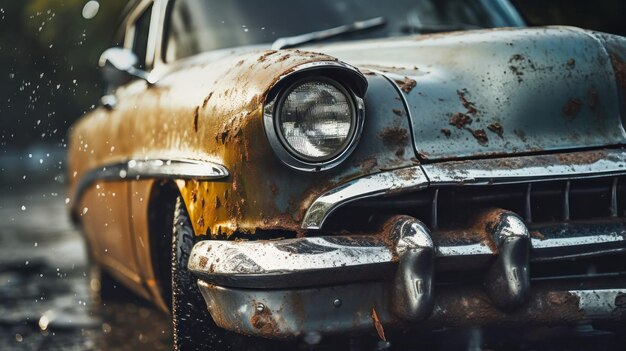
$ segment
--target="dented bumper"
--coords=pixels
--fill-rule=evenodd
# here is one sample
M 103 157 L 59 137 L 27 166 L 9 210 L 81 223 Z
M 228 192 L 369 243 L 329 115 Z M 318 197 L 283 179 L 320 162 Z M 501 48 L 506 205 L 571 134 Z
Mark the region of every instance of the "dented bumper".
M 370 235 L 333 236 L 264 241 L 204 241 L 195 245 L 190 258 L 189 269 L 199 278 L 199 286 L 213 319 L 220 327 L 246 334 L 274 338 L 294 337 L 308 331 L 334 333 L 373 330 L 375 318 L 385 327 L 403 326 L 480 325 L 503 322 L 546 323 L 574 322 L 583 320 L 621 318 L 626 304 L 626 279 L 621 273 L 576 275 L 531 274 L 532 270 L 543 264 L 565 262 L 573 258 L 621 255 L 626 251 L 626 223 L 616 222 L 593 227 L 600 232 L 594 232 L 585 224 L 568 224 L 566 228 L 544 228 L 542 239 L 531 238 L 529 229 L 515 213 L 491 208 L 476 218 L 482 228 L 488 228 L 480 242 L 440 243 L 425 225 L 410 216 L 397 216 L 386 222 L 382 229 Z

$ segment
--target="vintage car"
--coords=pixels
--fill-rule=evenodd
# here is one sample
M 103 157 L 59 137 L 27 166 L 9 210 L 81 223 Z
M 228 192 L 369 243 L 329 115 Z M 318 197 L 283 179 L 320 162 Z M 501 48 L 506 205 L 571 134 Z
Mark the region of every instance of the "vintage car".
M 307 337 L 312 344 L 328 335 L 386 335 L 441 327 L 573 323 L 622 319 L 626 302 L 626 149 L 626 38 L 569 27 L 529 28 L 507 0 L 401 0 L 393 2 L 353 0 L 286 1 L 141 0 L 130 3 L 114 47 L 106 51 L 99 60 L 109 87 L 101 105 L 80 119 L 71 130 L 69 153 L 69 184 L 71 216 L 84 230 L 92 260 L 104 270 L 99 285 L 103 290 L 122 284 L 172 314 L 176 349 L 266 347 L 270 341 Z

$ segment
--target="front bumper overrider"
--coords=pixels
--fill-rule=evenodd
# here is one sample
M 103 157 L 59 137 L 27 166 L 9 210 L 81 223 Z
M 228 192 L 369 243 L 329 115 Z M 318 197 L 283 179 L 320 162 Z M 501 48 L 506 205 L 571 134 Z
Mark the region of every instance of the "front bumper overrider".
M 241 333 L 272 338 L 288 338 L 310 331 L 333 333 L 372 330 L 374 313 L 383 326 L 444 325 L 480 325 L 505 322 L 570 322 L 594 319 L 621 318 L 626 300 L 626 281 L 621 277 L 587 282 L 549 281 L 541 278 L 531 279 L 529 267 L 532 263 L 566 259 L 580 256 L 617 254 L 626 251 L 626 223 L 618 222 L 602 226 L 603 233 L 591 233 L 587 225 L 568 225 L 569 237 L 562 237 L 562 227 L 542 230 L 549 236 L 541 239 L 531 238 L 528 229 L 519 216 L 505 210 L 489 209 L 476 218 L 477 228 L 491 228 L 480 235 L 485 238 L 483 242 L 441 246 L 433 242 L 428 228 L 416 219 L 406 216 L 393 217 L 374 235 L 337 236 L 255 241 L 202 241 L 195 245 L 190 258 L 189 268 L 199 278 L 199 286 L 212 317 L 219 326 Z M 478 269 L 481 273 L 481 280 L 459 284 L 442 284 L 435 286 L 435 272 L 457 272 L 460 276 L 470 269 Z

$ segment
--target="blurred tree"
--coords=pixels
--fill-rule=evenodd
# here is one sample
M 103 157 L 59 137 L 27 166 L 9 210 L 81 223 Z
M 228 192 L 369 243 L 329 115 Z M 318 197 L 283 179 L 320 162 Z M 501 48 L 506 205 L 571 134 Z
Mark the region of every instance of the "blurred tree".
M 4 149 L 23 146 L 37 141 L 63 143 L 68 126 L 93 105 L 97 103 L 100 93 L 100 77 L 96 67 L 99 54 L 111 44 L 119 15 L 125 5 L 125 1 L 102 1 L 96 16 L 89 21 L 80 15 L 87 0 L 21 0 L 3 2 L 0 6 L 0 79 L 0 144 Z

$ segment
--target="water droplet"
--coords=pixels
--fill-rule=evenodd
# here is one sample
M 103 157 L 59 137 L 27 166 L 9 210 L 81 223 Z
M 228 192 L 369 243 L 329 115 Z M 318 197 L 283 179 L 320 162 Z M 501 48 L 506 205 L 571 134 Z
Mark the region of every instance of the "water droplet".
M 83 18 L 87 19 L 91 19 L 95 17 L 97 14 L 99 10 L 100 5 L 98 1 L 92 0 L 90 1 L 89 1 L 83 6 L 82 13 Z
M 82 211 L 83 216 L 84 215 L 88 212 L 88 208 L 86 207 L 84 207 Z
M 25 211 L 26 210 L 26 206 L 24 205 L 22 205 L 21 208 L 22 211 Z
M 127 174 L 127 171 L 123 169 L 119 171 L 119 174 L 120 178 L 126 178 Z

